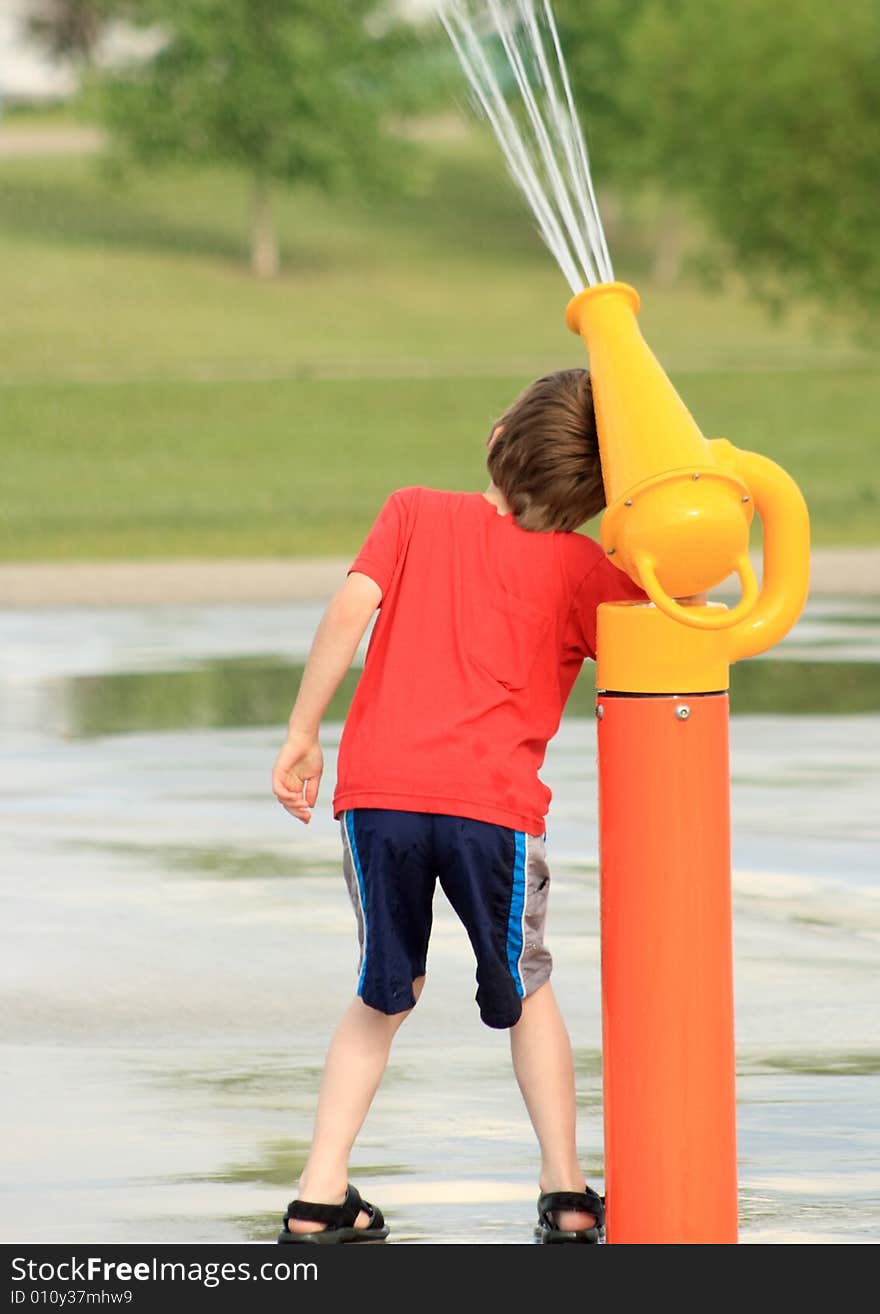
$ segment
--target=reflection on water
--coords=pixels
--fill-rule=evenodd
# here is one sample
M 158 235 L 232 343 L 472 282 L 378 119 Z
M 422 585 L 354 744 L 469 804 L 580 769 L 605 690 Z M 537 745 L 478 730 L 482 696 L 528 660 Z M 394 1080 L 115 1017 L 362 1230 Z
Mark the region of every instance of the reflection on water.
M 304 667 L 276 660 L 240 659 L 231 661 L 213 660 L 194 670 L 178 671 L 110 673 L 96 676 L 78 676 L 64 681 L 59 692 L 62 723 L 69 735 L 88 736 L 128 731 L 282 724 L 286 723 Z M 328 719 L 343 720 L 358 680 L 357 673 L 349 672 L 328 708 Z
M 200 1176 L 184 1176 L 182 1180 L 236 1184 L 240 1183 L 265 1185 L 284 1188 L 296 1180 L 303 1169 L 308 1155 L 309 1143 L 305 1140 L 279 1140 L 269 1142 L 261 1147 L 259 1160 L 252 1162 L 230 1164 Z
M 64 736 L 90 736 L 133 731 L 285 724 L 321 608 L 314 604 L 296 606 L 208 607 L 10 612 L 3 617 L 4 644 L 0 648 L 0 724 L 24 729 L 48 726 Z M 880 710 L 880 599 L 822 599 L 811 601 L 798 625 L 772 653 L 734 666 L 731 671 L 732 713 L 853 714 Z M 569 700 L 567 715 L 590 715 L 594 701 L 593 668 L 588 663 Z M 357 683 L 357 668 L 347 676 L 329 708 L 329 720 L 343 719 Z M 362 661 L 366 640 L 355 663 Z
M 47 1197 L 53 1199 L 53 1240 L 66 1242 L 273 1241 L 307 1148 L 325 1043 L 354 985 L 357 961 L 353 914 L 339 874 L 338 832 L 328 805 L 342 714 L 327 726 L 325 796 L 309 828 L 295 825 L 269 795 L 271 764 L 316 612 L 286 608 L 288 644 L 273 646 L 281 611 L 247 608 L 117 614 L 11 615 L 0 654 L 0 839 L 4 906 L 0 1019 L 5 1075 L 0 1091 L 11 1193 L 0 1207 L 0 1237 L 17 1243 L 44 1238 Z M 877 614 L 868 601 L 864 615 L 845 604 L 808 616 L 776 659 L 744 663 L 732 693 L 731 747 L 741 1224 L 745 1242 L 880 1240 L 880 1058 L 876 1022 L 880 896 L 877 798 L 880 794 L 880 716 L 876 715 Z M 354 1151 L 351 1178 L 386 1212 L 396 1241 L 532 1243 L 538 1156 L 511 1070 L 507 1039 L 478 1022 L 471 950 L 447 904 L 438 897 L 425 995 L 395 1044 L 389 1071 Z M 582 1164 L 597 1188 L 603 1178 L 595 743 L 592 686 L 586 676 L 542 771 L 554 793 L 547 841 L 553 876 L 548 930 L 556 989 L 574 1039 Z M 827 691 L 850 671 L 849 716 L 832 715 Z M 775 714 L 739 714 L 769 698 Z
M 823 1051 L 792 1054 L 741 1054 L 738 1066 L 740 1073 L 759 1074 L 790 1073 L 808 1076 L 875 1076 L 880 1074 L 880 1052 L 845 1052 Z
M 197 669 L 184 671 L 132 672 L 70 677 L 60 689 L 61 720 L 67 735 L 88 736 L 141 730 L 285 724 L 304 667 L 277 660 L 240 659 L 208 661 Z M 768 659 L 735 665 L 731 671 L 731 709 L 734 714 L 766 711 L 809 714 L 816 711 L 843 714 L 880 710 L 880 664 L 864 662 L 776 661 Z M 575 684 L 565 714 L 581 716 L 589 714 L 595 698 L 594 674 L 590 665 Z M 328 708 L 329 719 L 343 720 L 357 684 L 357 673 L 349 673 Z
M 157 867 L 191 877 L 201 874 L 210 879 L 239 880 L 273 877 L 285 878 L 336 872 L 338 865 L 334 857 L 322 859 L 293 850 L 285 851 L 255 847 L 247 848 L 242 846 L 206 847 L 195 845 L 96 843 L 77 841 L 82 846 L 101 850 L 125 858 L 138 859 L 150 865 L 154 871 Z

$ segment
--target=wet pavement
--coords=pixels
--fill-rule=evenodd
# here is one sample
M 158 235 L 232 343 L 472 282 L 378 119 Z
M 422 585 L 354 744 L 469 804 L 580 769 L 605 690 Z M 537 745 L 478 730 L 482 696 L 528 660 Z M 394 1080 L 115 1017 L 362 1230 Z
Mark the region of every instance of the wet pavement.
M 340 722 L 327 725 L 325 797 L 310 828 L 299 827 L 277 806 L 268 787 L 280 726 L 227 721 L 109 734 L 87 733 L 73 715 L 86 683 L 105 676 L 179 674 L 218 660 L 301 662 L 317 618 L 317 606 L 8 612 L 0 619 L 0 839 L 4 906 L 0 1038 L 4 1073 L 0 1102 L 8 1169 L 0 1203 L 0 1240 L 46 1240 L 77 1242 L 271 1242 L 306 1152 L 325 1043 L 355 984 L 355 922 L 339 872 L 339 843 L 328 805 Z M 876 1242 L 880 1237 L 880 1049 L 876 1003 L 880 906 L 880 707 L 854 715 L 736 715 L 731 722 L 731 750 L 741 1227 L 744 1242 Z M 387 1076 L 354 1152 L 351 1178 L 386 1211 L 395 1242 L 532 1243 L 538 1154 L 510 1067 L 507 1037 L 482 1026 L 476 1014 L 471 950 L 452 913 L 438 895 L 425 994 L 398 1038 Z M 554 982 L 576 1050 L 582 1161 L 593 1185 L 603 1185 L 595 736 L 592 717 L 569 716 L 551 745 L 543 775 L 554 791 L 547 836 L 553 879 L 547 938 L 555 959 Z M 792 660 L 844 661 L 876 663 L 880 603 L 859 598 L 810 611 L 784 646 Z

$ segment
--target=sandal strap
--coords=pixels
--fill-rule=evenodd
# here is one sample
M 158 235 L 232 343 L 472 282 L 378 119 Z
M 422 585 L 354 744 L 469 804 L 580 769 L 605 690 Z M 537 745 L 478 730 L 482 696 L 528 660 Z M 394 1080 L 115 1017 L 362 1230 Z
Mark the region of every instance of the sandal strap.
M 583 1192 L 564 1191 L 550 1192 L 541 1194 L 538 1201 L 538 1210 L 540 1218 L 553 1225 L 552 1214 L 559 1211 L 585 1212 L 593 1215 L 596 1219 L 596 1226 L 600 1228 L 604 1226 L 605 1218 L 605 1210 L 603 1198 L 587 1186 Z
M 349 1185 L 342 1204 L 334 1205 L 297 1199 L 290 1202 L 287 1207 L 287 1212 L 284 1217 L 285 1223 L 291 1219 L 323 1223 L 334 1228 L 353 1227 L 358 1214 L 364 1206 L 356 1187 Z

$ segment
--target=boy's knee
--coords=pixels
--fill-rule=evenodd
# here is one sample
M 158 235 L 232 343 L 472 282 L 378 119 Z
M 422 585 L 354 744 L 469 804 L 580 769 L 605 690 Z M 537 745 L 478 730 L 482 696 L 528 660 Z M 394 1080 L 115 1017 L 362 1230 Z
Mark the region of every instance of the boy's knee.
M 412 988 L 414 999 L 414 1003 L 408 1008 L 402 1012 L 393 1016 L 393 1019 L 397 1026 L 401 1025 L 410 1015 L 413 1011 L 420 998 L 425 981 L 425 976 L 424 975 L 414 979 L 412 983 Z
M 394 1015 L 395 1022 L 399 1026 L 410 1016 L 419 1000 L 426 979 L 424 975 L 414 979 L 412 983 L 412 990 L 414 998 L 414 1002 L 409 1008 L 398 1014 Z
M 413 1003 L 400 1011 L 389 1012 L 384 1008 L 372 1003 L 361 995 L 357 996 L 361 1005 L 377 1018 L 380 1018 L 394 1030 L 400 1026 L 412 1012 L 420 997 L 425 983 L 425 976 L 423 976 L 414 979 L 412 983 Z

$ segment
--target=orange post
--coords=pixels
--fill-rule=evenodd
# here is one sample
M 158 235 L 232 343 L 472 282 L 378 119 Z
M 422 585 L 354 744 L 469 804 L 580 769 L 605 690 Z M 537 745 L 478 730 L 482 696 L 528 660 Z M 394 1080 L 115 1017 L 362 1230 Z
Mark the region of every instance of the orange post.
M 644 588 L 650 604 L 607 603 L 599 608 L 597 651 L 606 1196 L 608 1241 L 618 1243 L 715 1243 L 737 1241 L 737 1201 L 729 809 L 728 664 L 767 649 L 785 635 L 800 615 L 808 591 L 809 519 L 800 491 L 785 471 L 767 458 L 703 436 L 637 328 L 638 296 L 627 284 L 607 283 L 581 291 L 567 306 L 567 323 L 582 336 L 589 354 L 607 506 L 600 539 L 609 558 Z M 735 607 L 688 602 L 736 573 L 742 596 Z M 759 585 L 748 554 L 749 528 L 756 512 L 764 528 L 762 581 Z
M 735 1242 L 737 1238 L 737 1186 L 728 788 L 728 694 L 628 697 L 600 692 L 598 700 L 604 1099 L 608 1241 L 635 1243 Z

